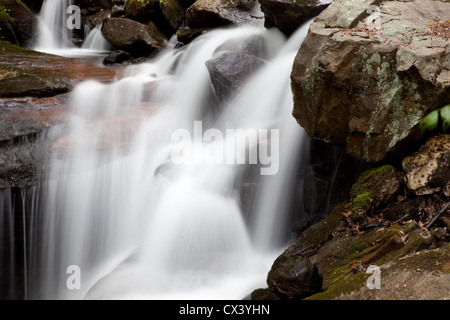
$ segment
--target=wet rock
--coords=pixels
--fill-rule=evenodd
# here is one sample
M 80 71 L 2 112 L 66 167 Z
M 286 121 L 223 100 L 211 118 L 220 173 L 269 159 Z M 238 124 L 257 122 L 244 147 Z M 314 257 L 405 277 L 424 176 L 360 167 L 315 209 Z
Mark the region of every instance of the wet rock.
M 282 255 L 275 261 L 268 275 L 267 282 L 270 288 L 274 289 L 277 292 L 291 298 L 300 298 L 319 292 L 322 286 L 322 280 L 315 265 L 311 262 L 309 258 L 300 256 L 287 259 Z
M 411 1 L 335 1 L 317 17 L 311 25 L 310 30 L 295 59 L 291 76 L 294 99 L 294 116 L 311 137 L 344 146 L 348 154 L 359 160 L 370 162 L 380 161 L 393 154 L 404 154 L 407 142 L 418 141 L 418 123 L 429 112 L 446 104 L 450 93 L 450 60 L 445 58 L 450 55 L 449 40 L 432 36 L 426 26 L 450 11 L 450 3 L 446 1 Z M 374 20 L 381 22 L 382 28 L 378 28 Z
M 253 17 L 248 8 L 255 6 L 255 1 L 244 1 L 220 0 L 198 0 L 186 10 L 186 23 L 191 28 L 206 28 L 218 27 L 226 25 L 239 25 L 252 24 L 258 21 Z
M 417 195 L 421 195 L 430 194 L 441 190 L 450 183 L 450 134 L 441 134 L 431 138 L 422 146 L 418 152 L 411 156 L 404 159 L 402 165 L 406 173 L 407 185 L 408 189 Z
M 102 28 L 102 32 L 106 39 L 117 49 L 128 52 L 135 57 L 143 56 L 147 56 L 155 52 L 162 50 L 165 46 L 165 37 L 158 29 L 154 23 L 150 22 L 145 24 L 125 18 L 106 18 Z
M 213 57 L 216 57 L 225 52 L 239 52 L 254 56 L 263 59 L 267 58 L 265 43 L 263 38 L 259 36 L 249 36 L 251 37 L 238 38 L 229 40 L 225 42 L 221 45 L 217 47 L 217 48 L 213 53 Z
M 264 61 L 254 56 L 239 52 L 225 52 L 218 57 L 208 60 L 206 64 L 215 92 L 219 102 L 223 102 L 243 84 L 246 79 L 256 70 L 264 64 Z
M 124 51 L 118 50 L 113 50 L 108 56 L 104 58 L 104 64 L 108 65 L 113 64 L 119 64 L 132 60 L 132 58 L 130 54 Z
M 320 0 L 304 0 L 300 1 L 280 0 L 258 0 L 261 5 L 261 9 L 264 14 L 265 19 L 264 24 L 266 28 L 276 27 L 288 36 L 295 32 L 303 23 L 319 14 L 321 12 L 333 1 L 331 0 L 326 1 Z
M 210 29 L 206 28 L 197 28 L 181 27 L 177 32 L 177 40 L 183 44 L 185 45 L 191 42 L 196 38 L 201 35 L 205 33 Z

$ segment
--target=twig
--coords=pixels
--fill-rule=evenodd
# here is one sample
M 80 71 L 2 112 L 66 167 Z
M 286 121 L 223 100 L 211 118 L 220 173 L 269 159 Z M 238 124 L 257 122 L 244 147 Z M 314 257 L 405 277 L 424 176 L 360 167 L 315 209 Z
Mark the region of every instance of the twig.
M 432 219 L 426 227 L 426 229 L 429 229 L 434 223 L 441 215 L 441 214 L 445 212 L 450 205 L 450 202 L 447 202 L 443 207 L 439 213 Z

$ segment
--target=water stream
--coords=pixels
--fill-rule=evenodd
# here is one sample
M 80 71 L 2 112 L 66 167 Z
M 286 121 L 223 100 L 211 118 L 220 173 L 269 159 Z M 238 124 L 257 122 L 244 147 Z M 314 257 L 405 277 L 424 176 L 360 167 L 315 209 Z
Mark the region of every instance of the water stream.
M 292 116 L 292 94 L 290 90 L 290 76 L 293 60 L 310 26 L 307 22 L 288 40 L 278 30 L 247 26 L 210 31 L 183 48 L 175 48 L 173 42 L 151 62 L 128 67 L 118 81 L 107 85 L 91 80 L 79 84 L 71 94 L 69 114 L 64 124 L 51 128 L 40 141 L 52 151 L 40 186 L 33 191 L 22 191 L 23 258 L 14 257 L 14 246 L 6 254 L 11 261 L 11 281 L 15 281 L 14 264 L 18 261 L 24 265 L 24 297 L 43 299 L 241 299 L 255 288 L 266 286 L 265 280 L 271 264 L 293 237 L 290 227 L 293 218 L 291 204 L 296 196 L 296 186 L 307 136 Z M 65 26 L 70 0 L 58 1 L 45 0 L 39 18 L 39 32 L 34 49 L 65 56 L 103 54 L 109 47 L 98 28 L 91 30 L 81 48 L 72 48 L 70 31 Z M 220 104 L 216 99 L 206 63 L 240 43 L 258 44 L 256 54 L 266 62 L 243 83 L 239 91 Z M 9 195 L 1 193 L 0 204 L 4 207 L 2 224 L 12 224 L 14 212 Z M 71 288 L 72 270 L 79 270 L 80 287 Z

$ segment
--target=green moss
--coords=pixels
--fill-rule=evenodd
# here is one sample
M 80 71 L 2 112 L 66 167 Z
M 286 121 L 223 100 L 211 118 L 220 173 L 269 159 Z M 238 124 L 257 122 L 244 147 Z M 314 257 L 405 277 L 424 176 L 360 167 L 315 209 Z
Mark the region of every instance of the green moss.
M 24 54 L 36 54 L 37 52 L 32 50 L 23 48 L 19 46 L 13 44 L 7 41 L 0 41 L 0 51 L 2 51 L 4 53 Z
M 352 187 L 350 193 L 350 197 L 355 197 L 362 193 L 370 191 L 371 186 L 377 182 L 388 173 L 390 173 L 396 169 L 390 165 L 385 165 L 383 166 L 367 170 L 360 175 L 356 183 Z
M 358 290 L 364 286 L 370 274 L 360 273 L 347 277 L 332 285 L 325 291 L 311 296 L 304 300 L 330 300 L 335 299 L 339 297 L 344 294 L 353 292 Z
M 369 209 L 373 200 L 373 196 L 371 192 L 365 192 L 358 195 L 357 195 L 353 202 L 353 206 L 352 211 L 356 214 L 359 210 L 364 210 L 364 211 Z

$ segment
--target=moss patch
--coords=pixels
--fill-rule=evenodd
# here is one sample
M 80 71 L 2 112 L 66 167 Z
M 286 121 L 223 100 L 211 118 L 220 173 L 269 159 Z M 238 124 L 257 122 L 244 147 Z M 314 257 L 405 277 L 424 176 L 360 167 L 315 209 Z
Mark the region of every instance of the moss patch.
M 396 170 L 390 165 L 385 165 L 380 167 L 368 170 L 362 173 L 359 177 L 357 181 L 352 187 L 350 193 L 350 197 L 355 197 L 362 193 L 369 191 L 371 187 L 377 183 L 381 180 L 388 174 Z

